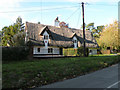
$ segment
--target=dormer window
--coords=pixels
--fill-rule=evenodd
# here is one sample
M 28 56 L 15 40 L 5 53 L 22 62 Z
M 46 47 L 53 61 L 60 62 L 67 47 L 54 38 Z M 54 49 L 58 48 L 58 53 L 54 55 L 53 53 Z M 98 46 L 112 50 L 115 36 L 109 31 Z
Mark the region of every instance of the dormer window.
M 75 47 L 75 50 L 78 46 L 76 45 L 78 45 L 78 41 L 75 35 L 73 38 L 74 49 Z
M 77 40 L 72 41 L 75 43 L 77 43 Z
M 44 35 L 44 39 L 47 40 L 48 40 L 48 35 Z

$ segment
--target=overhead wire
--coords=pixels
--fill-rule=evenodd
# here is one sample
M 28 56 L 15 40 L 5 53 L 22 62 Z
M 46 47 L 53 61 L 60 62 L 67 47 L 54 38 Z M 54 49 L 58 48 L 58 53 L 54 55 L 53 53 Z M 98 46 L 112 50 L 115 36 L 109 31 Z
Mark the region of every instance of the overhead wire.
M 0 13 L 11 13 L 24 12 L 37 12 L 41 11 L 41 9 L 36 9 L 38 10 L 22 10 L 10 11 L 1 11 Z M 43 11 L 50 10 L 54 10 L 67 8 L 79 7 L 77 6 L 72 6 L 70 7 L 64 7 L 56 8 L 52 8 L 42 9 L 42 12 Z
M 76 27 L 78 27 L 80 21 L 80 17 L 81 11 L 80 9 L 78 16 L 78 19 Z
M 65 19 L 65 21 L 69 20 L 80 8 L 77 8 L 69 17 Z

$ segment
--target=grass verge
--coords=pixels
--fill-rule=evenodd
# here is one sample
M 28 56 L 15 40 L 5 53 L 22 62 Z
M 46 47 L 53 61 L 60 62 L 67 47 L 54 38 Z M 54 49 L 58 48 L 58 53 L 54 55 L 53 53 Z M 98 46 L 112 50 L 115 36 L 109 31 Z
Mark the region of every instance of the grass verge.
M 2 74 L 2 83 L 3 83 L 2 87 L 5 88 L 32 88 L 44 85 L 49 84 L 54 82 L 63 80 L 76 77 L 82 75 L 107 67 L 113 64 L 118 63 L 120 58 L 118 56 L 106 57 L 99 56 L 95 57 L 83 57 L 65 58 L 54 59 L 40 60 L 30 60 L 32 61 L 27 60 L 21 61 L 3 62 L 2 69 L 3 70 Z

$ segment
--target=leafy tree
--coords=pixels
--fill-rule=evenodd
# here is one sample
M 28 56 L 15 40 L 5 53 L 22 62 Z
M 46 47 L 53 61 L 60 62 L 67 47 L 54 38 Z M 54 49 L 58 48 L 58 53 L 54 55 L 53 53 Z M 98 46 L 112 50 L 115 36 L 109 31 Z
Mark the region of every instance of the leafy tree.
M 90 23 L 86 25 L 86 30 L 90 30 L 90 32 L 93 28 L 94 30 L 94 23 Z
M 10 46 L 14 46 L 19 45 L 17 43 L 21 44 L 19 43 L 22 42 L 18 39 L 16 42 L 14 38 L 15 38 L 15 35 L 19 34 L 23 32 L 24 32 L 24 25 L 23 27 L 24 23 L 23 25 L 22 20 L 19 16 L 16 20 L 16 24 L 15 22 L 14 24 L 7 27 L 5 26 L 2 30 L 2 38 L 1 36 L 2 40 L 2 46 L 7 46 L 9 44 Z M 25 38 L 23 37 L 22 37 L 23 39 Z
M 20 16 L 16 19 L 16 23 L 14 23 L 18 25 L 18 30 L 21 32 L 23 32 L 25 27 L 24 24 L 23 22 L 22 24 L 22 18 Z
M 11 39 L 11 43 L 10 41 L 9 44 L 11 46 L 25 46 L 25 32 L 20 32 L 22 33 L 18 33 L 14 35 Z
M 105 26 L 103 25 L 99 26 L 97 26 L 97 29 L 98 33 L 102 32 L 102 30 L 103 30 Z
M 114 49 L 118 49 L 119 45 L 118 47 L 118 40 L 119 42 L 118 37 L 118 22 L 116 21 L 115 20 L 113 24 L 106 25 L 102 32 L 101 31 L 101 35 L 99 39 L 97 40 L 99 45 L 101 48 L 105 48 L 110 47 Z

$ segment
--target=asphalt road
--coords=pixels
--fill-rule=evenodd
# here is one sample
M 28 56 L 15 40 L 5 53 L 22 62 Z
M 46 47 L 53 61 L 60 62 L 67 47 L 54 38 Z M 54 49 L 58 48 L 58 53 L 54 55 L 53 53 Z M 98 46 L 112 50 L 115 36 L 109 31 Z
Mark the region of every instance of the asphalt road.
M 76 78 L 71 79 L 59 82 L 54 83 L 49 85 L 46 85 L 35 89 L 44 88 L 118 88 L 118 87 L 120 83 L 120 81 L 118 79 L 118 65 L 113 65 L 113 66 L 97 71 L 86 75 L 80 76 Z

